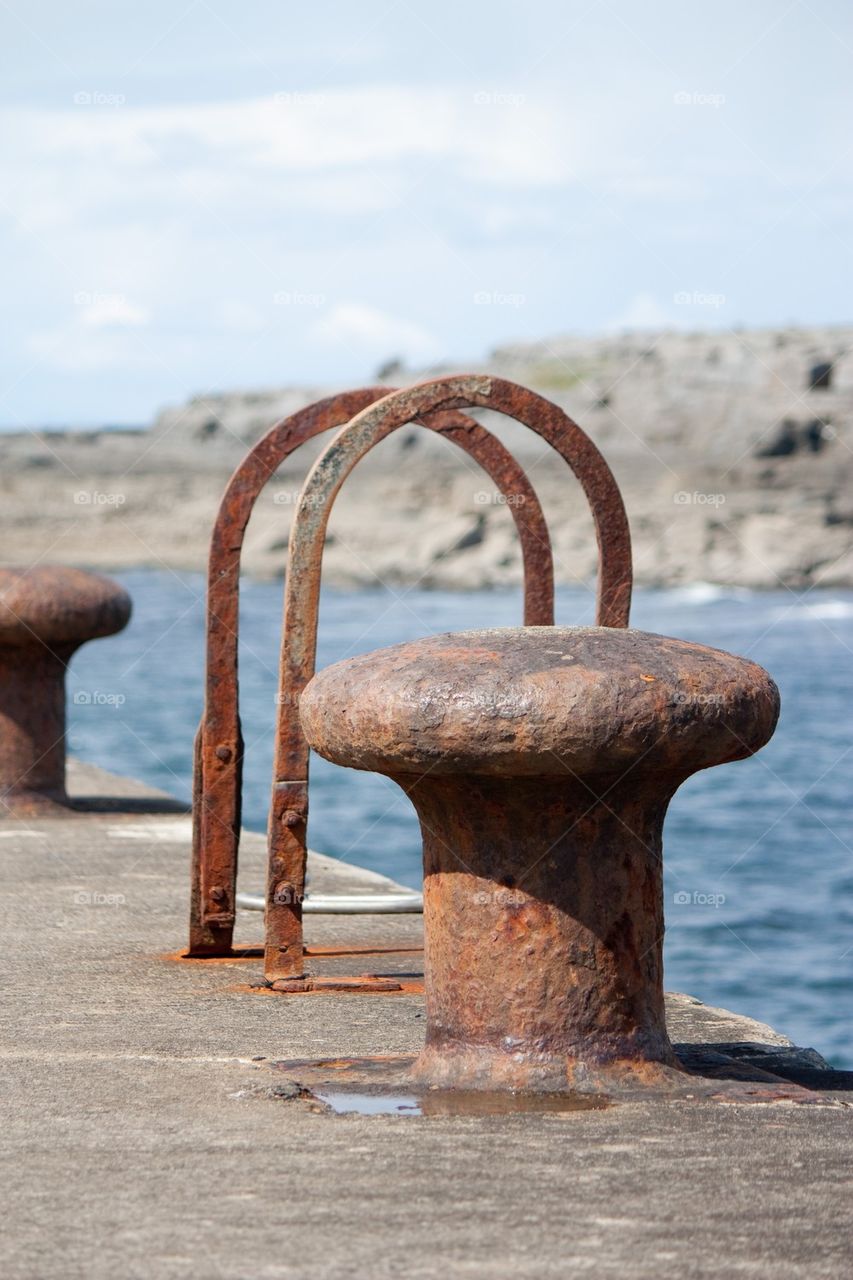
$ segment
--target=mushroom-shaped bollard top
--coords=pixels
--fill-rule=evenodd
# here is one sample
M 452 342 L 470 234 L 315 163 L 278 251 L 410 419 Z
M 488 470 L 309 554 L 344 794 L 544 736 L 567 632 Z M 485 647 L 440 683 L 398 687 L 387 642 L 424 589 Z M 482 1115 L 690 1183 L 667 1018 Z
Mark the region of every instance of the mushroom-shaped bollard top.
M 598 627 L 519 627 L 446 634 L 383 649 L 340 662 L 316 674 L 300 700 L 300 717 L 313 748 L 330 760 L 356 768 L 394 774 L 461 773 L 509 776 L 605 775 L 630 769 L 671 776 L 676 785 L 699 769 L 750 755 L 770 738 L 779 714 L 777 686 L 760 666 L 717 649 L 634 630 Z
M 65 671 L 71 655 L 84 642 L 120 631 L 131 616 L 131 598 L 118 584 L 100 575 L 61 566 L 38 566 L 30 569 L 0 568 L 0 811 L 28 812 L 68 803 L 65 791 Z
M 380 650 L 338 663 L 316 674 L 300 698 L 300 717 L 310 746 L 334 763 L 386 773 L 404 788 L 418 811 L 424 840 L 427 1038 L 416 1072 L 429 1083 L 458 1087 L 561 1089 L 587 1086 L 604 1074 L 675 1065 L 664 1021 L 662 957 L 662 826 L 668 802 L 680 783 L 696 770 L 748 756 L 770 739 L 779 713 L 778 689 L 762 667 L 718 650 L 629 629 L 532 627 L 452 633 Z
M 30 569 L 0 568 L 0 646 L 33 647 L 40 645 L 60 654 L 64 651 L 72 652 L 86 641 L 115 633 L 125 628 L 131 613 L 131 600 L 126 591 L 109 578 L 79 569 L 56 566 L 38 566 Z

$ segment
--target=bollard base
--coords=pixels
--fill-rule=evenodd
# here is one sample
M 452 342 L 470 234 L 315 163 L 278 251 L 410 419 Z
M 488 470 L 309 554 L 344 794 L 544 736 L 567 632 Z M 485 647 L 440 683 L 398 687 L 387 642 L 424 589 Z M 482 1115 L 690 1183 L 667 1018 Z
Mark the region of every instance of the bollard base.
M 532 1092 L 561 1092 L 566 1091 L 597 1092 L 623 1088 L 668 1088 L 672 1075 L 682 1076 L 675 1054 L 669 1049 L 658 1057 L 613 1054 L 596 1058 L 591 1054 L 583 1058 L 555 1053 L 509 1052 L 489 1046 L 428 1046 L 414 1061 L 411 1071 L 412 1078 L 428 1086 L 452 1089 L 487 1089 Z
M 598 1109 L 631 1101 L 750 1103 L 768 1104 L 777 1103 L 838 1107 L 845 1104 L 823 1094 L 719 1052 L 711 1046 L 691 1046 L 685 1056 L 690 1064 L 673 1067 L 658 1063 L 615 1062 L 588 1067 L 575 1064 L 570 1081 L 566 1075 L 561 1088 L 502 1088 L 494 1082 L 465 1088 L 423 1078 L 421 1058 L 385 1055 L 363 1058 L 300 1059 L 277 1061 L 271 1065 L 287 1076 L 294 1095 L 324 1102 L 333 1110 L 378 1114 L 438 1115 Z
M 9 791 L 0 795 L 0 818 L 24 819 L 32 817 L 37 818 L 48 818 L 52 817 L 71 818 L 75 817 L 75 810 L 72 802 L 65 792 L 56 790 L 48 792 L 33 790 Z

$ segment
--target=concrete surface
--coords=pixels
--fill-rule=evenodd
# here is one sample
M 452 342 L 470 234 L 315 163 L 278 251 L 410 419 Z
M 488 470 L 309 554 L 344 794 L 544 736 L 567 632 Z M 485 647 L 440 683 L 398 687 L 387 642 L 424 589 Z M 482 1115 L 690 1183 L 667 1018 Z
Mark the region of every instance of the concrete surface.
M 825 1082 L 825 1106 L 642 1101 L 590 1112 L 418 1118 L 334 1115 L 307 1101 L 282 1098 L 280 1058 L 416 1052 L 423 1034 L 423 998 L 409 995 L 283 997 L 251 991 L 262 970 L 258 957 L 212 964 L 168 957 L 184 945 L 188 899 L 189 823 L 165 797 L 76 765 L 70 779 L 76 794 L 126 796 L 131 810 L 0 824 L 0 853 L 4 866 L 3 920 L 11 972 L 3 991 L 2 1147 L 4 1162 L 0 1273 L 6 1280 L 190 1277 L 232 1278 L 539 1277 L 845 1277 L 851 1275 L 851 1079 L 823 1069 L 818 1056 L 798 1053 L 778 1031 L 683 997 L 669 998 L 670 1030 L 677 1041 L 752 1045 L 757 1060 L 790 1061 Z M 405 917 L 309 917 L 307 943 L 418 945 L 420 919 Z M 418 971 L 421 955 L 401 952 L 393 956 L 322 961 L 325 972 Z M 315 886 L 328 890 L 383 883 L 320 861 L 311 868 Z M 245 840 L 240 884 L 249 891 L 262 883 L 263 839 Z M 260 943 L 260 916 L 242 915 L 238 942 Z

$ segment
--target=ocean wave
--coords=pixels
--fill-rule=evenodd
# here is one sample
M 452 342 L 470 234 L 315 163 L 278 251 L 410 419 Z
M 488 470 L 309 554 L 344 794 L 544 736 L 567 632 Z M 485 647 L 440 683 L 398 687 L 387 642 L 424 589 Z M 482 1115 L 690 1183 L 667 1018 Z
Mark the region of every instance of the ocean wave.
M 726 601 L 740 601 L 754 598 L 757 593 L 747 588 L 724 586 L 709 582 L 699 581 L 685 586 L 665 589 L 660 592 L 660 597 L 664 602 L 677 606 L 686 605 L 701 605 Z
M 853 618 L 853 602 L 834 599 L 794 605 L 786 609 L 778 610 L 775 616 L 779 620 L 800 620 L 804 621 L 817 620 L 842 620 Z

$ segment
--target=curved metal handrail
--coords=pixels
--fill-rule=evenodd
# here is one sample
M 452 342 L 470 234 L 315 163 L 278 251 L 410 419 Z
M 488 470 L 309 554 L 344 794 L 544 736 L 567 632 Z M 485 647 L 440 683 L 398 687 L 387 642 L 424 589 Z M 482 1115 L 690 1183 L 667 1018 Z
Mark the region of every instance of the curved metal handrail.
M 278 724 L 270 814 L 266 920 L 265 973 L 269 981 L 301 975 L 303 953 L 301 916 L 307 848 L 309 749 L 297 716 L 290 713 L 315 669 L 321 567 L 326 528 L 334 500 L 359 459 L 393 431 L 428 414 L 442 417 L 450 411 L 475 406 L 497 410 L 530 427 L 555 448 L 578 478 L 591 508 L 599 551 L 597 625 L 615 627 L 628 626 L 632 584 L 630 532 L 620 492 L 604 457 L 586 434 L 562 409 L 533 392 L 506 380 L 485 375 L 459 375 L 432 380 L 388 395 L 358 413 L 333 439 L 310 470 L 297 503 L 289 546 L 282 637 Z M 453 439 L 455 425 L 445 431 Z
M 386 386 L 345 392 L 317 402 L 276 423 L 247 454 L 233 474 L 225 490 L 213 528 L 208 567 L 205 707 L 194 745 L 193 844 L 189 955 L 225 955 L 230 951 L 234 924 L 237 863 L 239 849 L 243 744 L 238 703 L 239 575 L 244 534 L 257 497 L 282 462 L 299 446 L 323 432 L 340 426 L 388 393 Z M 448 437 L 479 463 L 504 495 L 518 499 L 509 504 L 519 533 L 524 567 L 524 620 L 527 625 L 553 624 L 553 564 L 549 534 L 538 498 L 522 469 L 501 442 L 475 421 L 458 412 L 426 417 L 419 423 Z M 296 703 L 279 705 L 279 725 L 298 726 Z

